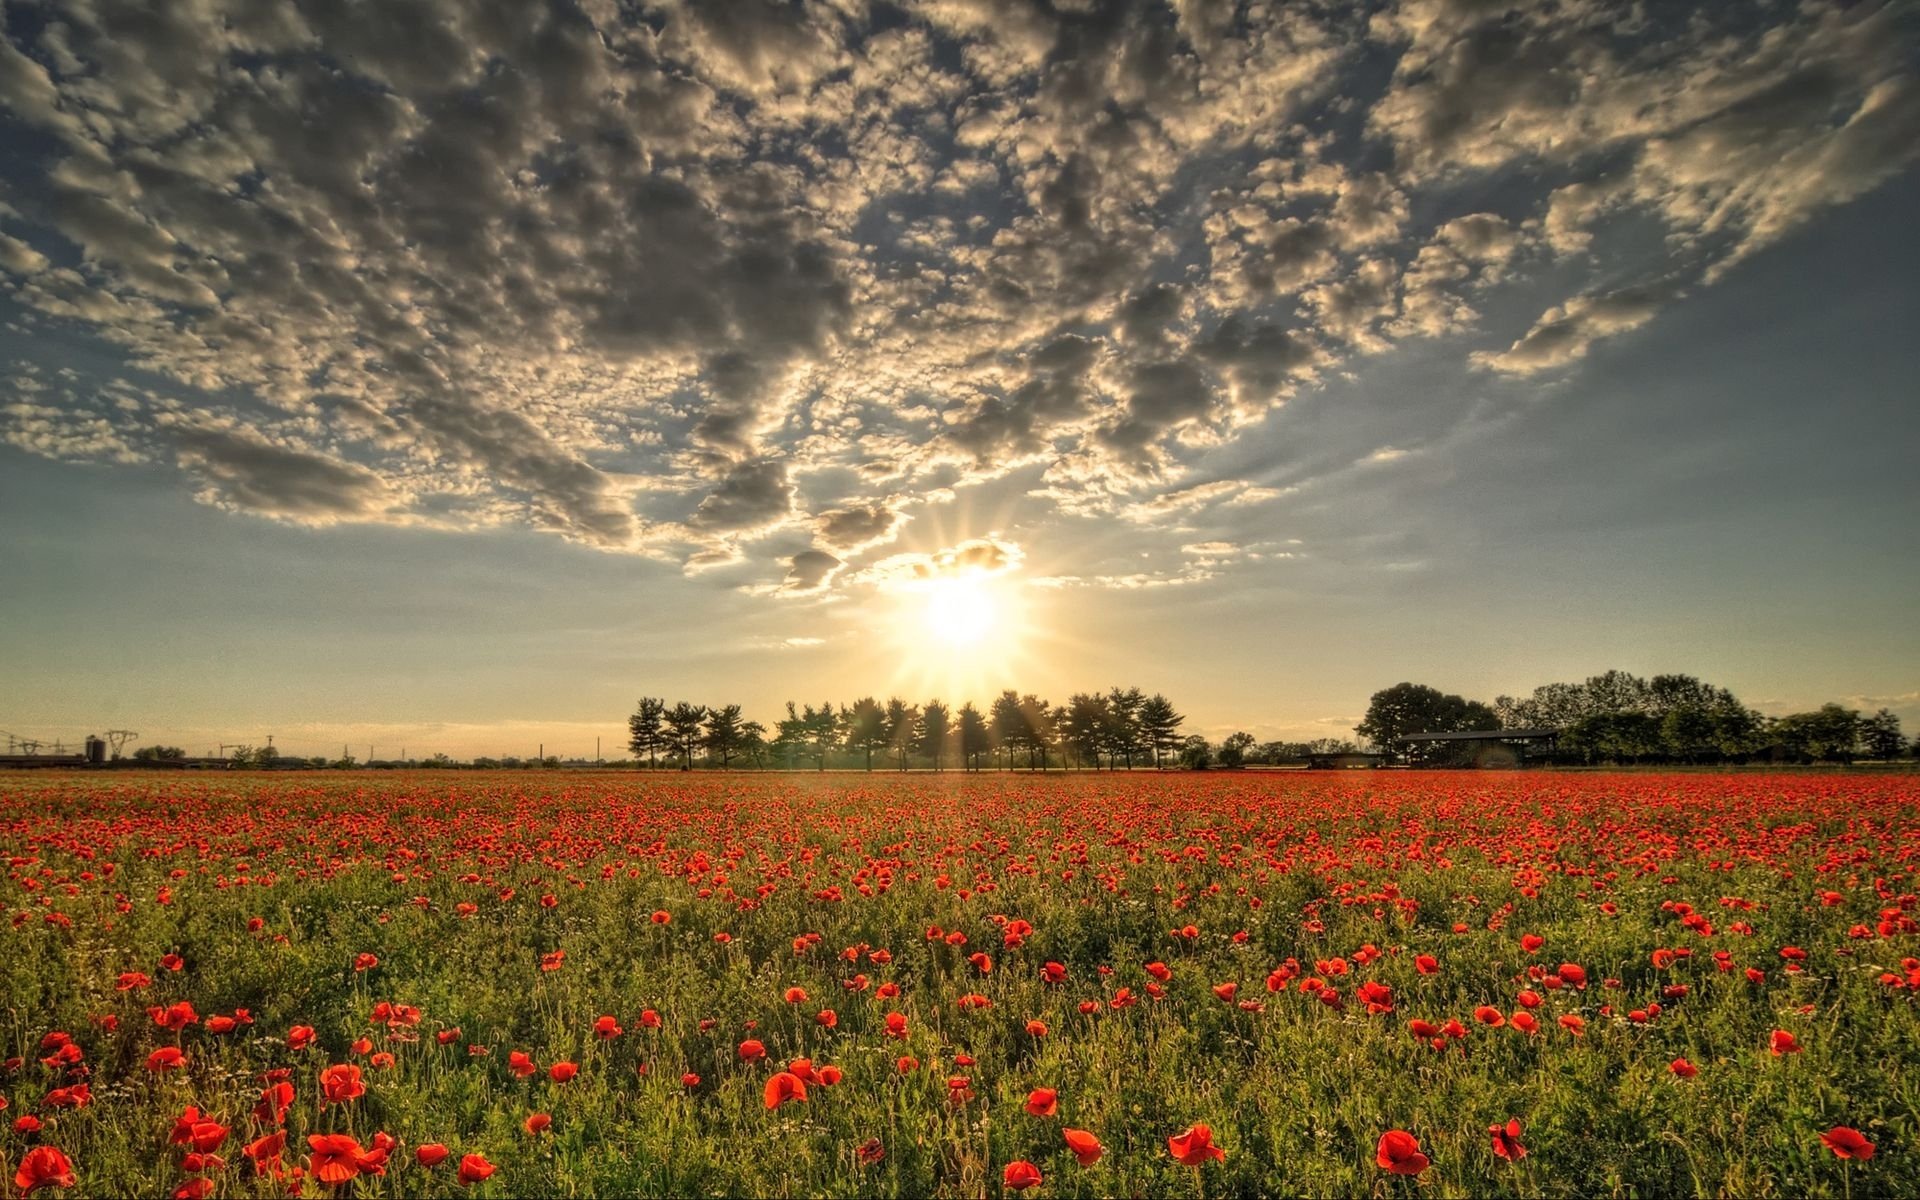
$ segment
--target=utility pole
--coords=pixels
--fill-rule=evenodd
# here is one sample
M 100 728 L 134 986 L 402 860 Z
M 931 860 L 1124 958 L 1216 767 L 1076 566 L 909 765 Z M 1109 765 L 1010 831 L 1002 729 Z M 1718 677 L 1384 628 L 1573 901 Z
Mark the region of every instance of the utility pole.
M 596 735 L 596 763 L 601 762 L 601 738 Z

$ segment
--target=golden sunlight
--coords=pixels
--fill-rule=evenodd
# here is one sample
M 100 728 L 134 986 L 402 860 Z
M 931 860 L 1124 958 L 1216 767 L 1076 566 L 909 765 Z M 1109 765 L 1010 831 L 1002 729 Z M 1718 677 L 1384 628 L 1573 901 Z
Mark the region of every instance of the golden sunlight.
M 979 574 L 931 579 L 914 590 L 922 594 L 924 626 L 929 634 L 938 641 L 952 647 L 970 647 L 980 642 L 994 630 L 999 609 L 984 579 Z

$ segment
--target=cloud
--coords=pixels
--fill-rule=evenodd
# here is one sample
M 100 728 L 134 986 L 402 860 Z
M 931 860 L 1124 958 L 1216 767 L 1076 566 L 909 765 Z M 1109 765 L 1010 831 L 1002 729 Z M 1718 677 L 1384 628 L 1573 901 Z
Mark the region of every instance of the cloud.
M 816 513 L 813 521 L 816 536 L 830 547 L 845 552 L 858 552 L 892 541 L 909 518 L 891 506 L 881 503 L 849 505 Z
M 990 537 L 965 541 L 955 546 L 927 553 L 906 553 L 890 556 L 852 573 L 848 578 L 849 583 L 884 587 L 971 575 L 1002 575 L 1018 569 L 1024 558 L 1023 549 L 1014 543 Z
M 0 28 L 0 133 L 16 151 L 0 169 L 0 279 L 14 324 L 6 354 L 75 372 L 74 386 L 8 396 L 7 444 L 57 458 L 170 464 L 197 496 L 288 521 L 535 528 L 602 551 L 681 556 L 689 572 L 745 561 L 739 543 L 791 526 L 847 564 L 821 586 L 848 587 L 914 507 L 1014 476 L 1024 506 L 1133 525 L 1277 499 L 1275 488 L 1200 492 L 1273 450 L 1277 406 L 1399 348 L 1514 378 L 1573 368 L 1595 342 L 1641 326 L 1814 216 L 1878 187 L 1920 154 L 1913 29 L 1895 3 L 1667 7 L 1612 1 L 1389 0 L 1380 6 L 928 0 L 898 8 L 834 1 L 485 6 L 430 0 L 343 7 L 279 1 L 165 7 L 138 0 L 50 0 Z M 1386 399 L 1342 460 L 1400 438 L 1416 398 Z M 109 410 L 98 399 L 114 379 L 135 377 L 156 402 Z M 1512 311 L 1543 313 L 1530 329 L 1481 327 Z M 778 555 L 760 555 L 765 588 L 782 589 Z
M 810 549 L 795 555 L 789 560 L 789 569 L 782 588 L 786 591 L 800 593 L 816 592 L 822 590 L 831 582 L 833 577 L 844 565 L 842 560 L 833 555 L 822 551 Z
M 1509 374 L 1527 375 L 1564 366 L 1585 356 L 1593 342 L 1640 327 L 1651 319 L 1673 295 L 1666 288 L 1631 288 L 1607 294 L 1578 297 L 1547 311 L 1524 336 L 1501 353 L 1477 352 L 1472 358 L 1476 364 Z
M 203 483 L 196 496 L 205 503 L 311 525 L 327 525 L 380 513 L 394 506 L 399 498 L 377 474 L 356 464 L 274 444 L 253 431 L 189 423 L 174 430 L 173 438 L 179 463 Z

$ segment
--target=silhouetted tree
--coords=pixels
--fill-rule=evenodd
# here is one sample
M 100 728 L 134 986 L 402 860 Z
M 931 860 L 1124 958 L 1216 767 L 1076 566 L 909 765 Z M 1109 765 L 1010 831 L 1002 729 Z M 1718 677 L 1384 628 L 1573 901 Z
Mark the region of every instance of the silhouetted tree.
M 733 757 L 743 746 L 745 734 L 741 705 L 728 704 L 707 709 L 701 742 L 710 756 L 718 757 L 722 768 L 728 768 Z
M 1158 692 L 1142 702 L 1139 719 L 1142 738 L 1152 754 L 1155 768 L 1162 766 L 1162 757 L 1179 749 L 1181 745 L 1178 729 L 1184 722 L 1184 716 L 1176 712 L 1170 701 Z
M 1887 708 L 1881 708 L 1877 712 L 1861 721 L 1859 731 L 1860 744 L 1866 755 L 1872 759 L 1890 760 L 1900 756 L 1905 746 L 1905 742 L 1899 718 Z
M 1110 769 L 1116 755 L 1124 759 L 1126 766 L 1131 769 L 1133 756 L 1144 747 L 1145 741 L 1142 713 L 1146 700 L 1138 687 L 1121 688 L 1115 685 L 1105 697 L 1109 716 L 1105 727 Z
M 1063 746 L 1072 750 L 1083 766 L 1089 763 L 1097 769 L 1100 765 L 1100 754 L 1110 746 L 1113 717 L 1108 697 L 1089 693 L 1072 694 L 1060 714 L 1058 725 Z
M 1245 764 L 1247 750 L 1256 742 L 1252 734 L 1241 731 L 1237 731 L 1226 738 L 1220 746 L 1218 760 L 1223 767 L 1238 768 Z
M 707 712 L 704 707 L 681 701 L 663 712 L 665 744 L 678 752 L 683 760 L 682 771 L 690 770 L 692 755 L 701 742 Z
M 979 767 L 979 756 L 988 751 L 993 742 L 988 722 L 971 702 L 965 702 L 958 711 L 958 738 L 963 765 L 970 764 L 970 769 L 977 771 Z
M 952 730 L 951 717 L 948 707 L 940 700 L 931 700 L 921 707 L 917 733 L 917 748 L 931 758 L 933 769 L 937 772 L 941 771 L 942 754 Z
M 884 732 L 886 742 L 895 753 L 898 767 L 902 772 L 908 769 L 908 757 L 913 747 L 920 710 L 896 697 L 890 697 L 884 708 Z
M 646 754 L 649 767 L 657 767 L 656 752 L 668 746 L 662 726 L 666 707 L 663 699 L 644 697 L 638 703 L 636 711 L 628 720 L 630 735 L 629 748 L 635 755 Z
M 855 750 L 865 750 L 865 769 L 871 772 L 873 750 L 888 743 L 888 730 L 886 712 L 873 697 L 864 697 L 855 701 L 851 708 L 845 711 L 842 718 L 847 746 Z

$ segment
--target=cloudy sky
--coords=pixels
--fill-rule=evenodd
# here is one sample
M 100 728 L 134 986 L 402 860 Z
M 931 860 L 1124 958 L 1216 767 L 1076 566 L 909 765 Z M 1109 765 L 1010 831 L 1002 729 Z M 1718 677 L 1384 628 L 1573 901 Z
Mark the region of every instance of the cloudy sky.
M 776 705 L 953 684 L 952 662 L 918 661 L 907 580 L 987 571 L 1001 625 L 967 655 L 967 686 L 1064 692 L 1125 681 L 1168 692 L 1205 732 L 1244 726 L 1263 738 L 1344 733 L 1373 690 L 1407 677 L 1486 697 L 1615 667 L 1700 673 L 1773 712 L 1839 697 L 1920 717 L 1920 634 L 1915 634 L 1920 252 L 1920 20 L 1902 3 L 1633 4 L 1440 0 L 1340 3 L 803 0 L 761 4 L 48 0 L 5 4 L 0 81 L 0 728 L 51 734 L 130 724 L 152 739 L 423 751 L 589 751 L 642 693 Z

